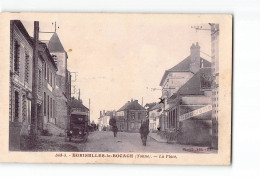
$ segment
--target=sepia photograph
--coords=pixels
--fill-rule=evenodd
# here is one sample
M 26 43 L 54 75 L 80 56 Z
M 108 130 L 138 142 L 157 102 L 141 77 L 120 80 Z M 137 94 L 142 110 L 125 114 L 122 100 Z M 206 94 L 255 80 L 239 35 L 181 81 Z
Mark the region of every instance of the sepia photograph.
M 221 70 L 224 66 L 220 54 L 224 48 L 219 45 L 225 43 L 219 36 L 229 30 L 229 26 L 221 25 L 221 19 L 226 19 L 231 22 L 232 16 L 219 15 L 216 20 L 194 15 L 184 17 L 188 19 L 184 22 L 177 18 L 182 16 L 161 15 L 147 14 L 79 14 L 72 16 L 72 20 L 66 20 L 61 13 L 55 18 L 31 18 L 26 18 L 30 13 L 22 17 L 9 17 L 9 33 L 9 112 L 8 135 L 8 153 L 55 152 L 55 157 L 89 157 L 118 158 L 179 158 L 176 154 L 203 155 L 219 155 L 219 144 L 224 139 L 219 137 L 220 101 L 231 97 L 231 80 L 231 65 L 222 75 L 228 78 L 224 83 L 220 81 Z M 231 123 L 228 108 L 226 116 L 221 118 L 222 123 Z M 229 96 L 218 95 L 221 88 L 225 88 Z M 231 128 L 227 127 L 227 131 L 222 135 L 229 136 Z M 188 20 L 192 16 L 197 17 L 196 21 Z M 230 151 L 230 141 L 228 141 L 227 152 Z M 228 39 L 232 39 L 226 33 L 224 37 Z M 232 103 L 225 103 L 230 109 Z M 231 56 L 231 52 L 226 49 L 226 53 Z M 231 58 L 225 62 L 231 64 Z

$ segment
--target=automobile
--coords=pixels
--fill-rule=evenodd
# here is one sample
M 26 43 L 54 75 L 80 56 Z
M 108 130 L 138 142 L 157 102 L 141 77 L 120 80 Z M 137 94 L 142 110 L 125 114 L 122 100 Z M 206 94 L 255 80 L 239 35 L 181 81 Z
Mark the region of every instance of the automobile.
M 86 142 L 88 139 L 89 132 L 88 123 L 88 116 L 86 112 L 76 111 L 72 111 L 71 114 L 67 131 L 65 133 L 65 141 L 72 141 L 72 139 L 80 139 L 84 142 Z

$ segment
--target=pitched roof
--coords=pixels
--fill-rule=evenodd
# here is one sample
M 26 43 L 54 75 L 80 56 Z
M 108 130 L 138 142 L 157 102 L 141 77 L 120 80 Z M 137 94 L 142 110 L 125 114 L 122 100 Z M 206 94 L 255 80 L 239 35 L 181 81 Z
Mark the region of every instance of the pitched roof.
M 48 43 L 48 47 L 50 52 L 66 52 L 64 49 L 62 44 L 56 32 L 52 35 L 52 36 Z
M 53 65 L 56 70 L 58 70 L 58 69 L 55 62 L 50 53 L 48 49 L 46 44 L 40 41 L 39 44 L 39 50 L 40 56 L 42 53 L 46 53 L 47 56 Z
M 130 110 L 145 110 L 145 108 L 138 103 L 138 100 L 133 100 L 135 101 L 128 102 L 117 111 L 120 112 L 118 111 Z
M 160 103 L 156 103 L 156 105 L 151 108 L 150 111 L 151 111 L 162 108 L 163 106 L 163 104 L 162 103 L 158 104 Z
M 24 36 L 28 42 L 31 46 L 32 48 L 33 46 L 33 42 L 34 44 L 33 40 L 28 33 L 24 26 L 20 20 L 11 20 L 11 23 L 15 24 Z
M 173 67 L 165 71 L 165 72 L 161 80 L 160 85 L 161 87 L 163 83 L 167 76 L 170 72 L 191 72 L 190 69 L 191 59 L 189 55 L 188 57 L 187 57 L 179 63 Z M 202 58 L 200 58 L 203 62 L 203 66 L 206 67 L 211 67 L 211 63 L 208 61 Z
M 71 107 L 74 108 L 82 108 L 88 111 L 89 109 L 82 104 L 82 102 L 81 102 L 73 97 L 72 96 L 71 103 Z
M 201 90 L 201 75 L 203 74 L 207 74 L 205 75 L 211 76 L 211 68 L 201 68 L 197 73 L 182 86 L 178 91 L 180 95 L 203 95 L 205 91 Z

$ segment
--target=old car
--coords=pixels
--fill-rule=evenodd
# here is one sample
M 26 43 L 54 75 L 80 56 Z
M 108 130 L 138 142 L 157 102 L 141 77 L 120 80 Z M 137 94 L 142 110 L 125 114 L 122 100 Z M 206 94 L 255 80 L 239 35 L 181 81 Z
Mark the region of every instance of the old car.
M 88 138 L 89 133 L 88 124 L 88 116 L 86 112 L 76 111 L 72 111 L 71 114 L 68 126 L 68 130 L 66 132 L 65 141 L 70 141 L 73 139 L 80 139 L 84 142 L 86 142 Z

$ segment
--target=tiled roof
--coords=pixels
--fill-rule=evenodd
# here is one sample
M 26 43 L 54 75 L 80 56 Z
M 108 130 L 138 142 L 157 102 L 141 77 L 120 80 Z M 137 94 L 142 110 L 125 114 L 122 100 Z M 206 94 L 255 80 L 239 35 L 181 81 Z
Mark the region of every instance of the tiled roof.
M 191 59 L 189 55 L 188 57 L 183 60 L 179 63 L 173 67 L 165 71 L 165 72 L 161 80 L 160 85 L 161 87 L 163 83 L 167 76 L 170 72 L 191 72 L 190 69 Z M 202 58 L 200 58 L 202 62 L 203 59 L 203 66 L 206 67 L 211 67 L 211 63 L 208 61 Z
M 133 100 L 135 101 L 128 102 L 117 111 L 120 112 L 118 111 L 130 110 L 145 110 L 145 108 L 140 105 L 137 100 Z
M 201 68 L 197 73 L 182 86 L 178 91 L 180 95 L 203 95 L 204 93 L 201 89 L 201 75 L 203 74 L 207 74 L 205 75 L 211 76 L 211 68 Z
M 56 32 L 52 35 L 52 36 L 48 43 L 48 47 L 50 52 L 65 52 L 65 51 L 61 42 Z

